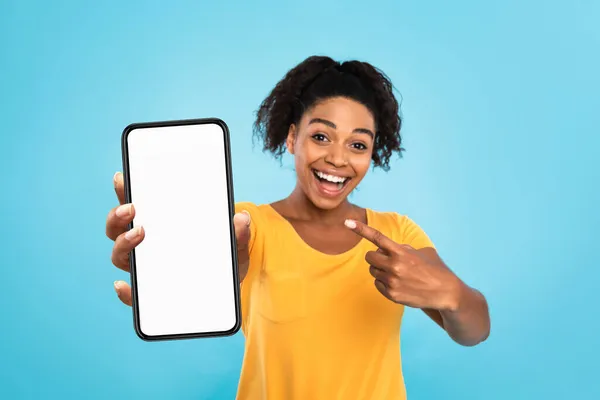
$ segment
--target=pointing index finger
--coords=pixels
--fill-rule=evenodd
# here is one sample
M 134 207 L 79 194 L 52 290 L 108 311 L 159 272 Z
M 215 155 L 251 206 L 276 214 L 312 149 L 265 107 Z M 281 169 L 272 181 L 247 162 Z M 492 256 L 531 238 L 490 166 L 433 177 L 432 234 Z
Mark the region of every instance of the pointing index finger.
M 345 225 L 356 233 L 360 236 L 368 240 L 377 246 L 377 247 L 389 252 L 394 252 L 397 247 L 397 243 L 392 240 L 377 230 L 359 221 L 349 219 L 345 221 Z

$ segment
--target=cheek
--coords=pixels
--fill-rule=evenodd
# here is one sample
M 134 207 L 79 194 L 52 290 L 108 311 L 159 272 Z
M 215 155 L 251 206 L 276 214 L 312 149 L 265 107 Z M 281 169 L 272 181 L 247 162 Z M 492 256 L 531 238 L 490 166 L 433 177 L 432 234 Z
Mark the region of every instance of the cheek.
M 309 172 L 311 161 L 310 155 L 307 151 L 306 146 L 302 146 L 295 152 L 294 156 L 294 160 L 295 170 L 297 177 L 301 180 L 305 180 L 311 177 Z
M 368 171 L 371 165 L 371 153 L 363 155 L 352 160 L 352 166 L 355 172 L 358 176 L 363 177 Z
M 311 143 L 304 142 L 297 146 L 295 154 L 295 164 L 297 169 L 306 169 L 310 165 L 320 158 L 323 158 L 325 155 L 323 149 L 316 145 Z

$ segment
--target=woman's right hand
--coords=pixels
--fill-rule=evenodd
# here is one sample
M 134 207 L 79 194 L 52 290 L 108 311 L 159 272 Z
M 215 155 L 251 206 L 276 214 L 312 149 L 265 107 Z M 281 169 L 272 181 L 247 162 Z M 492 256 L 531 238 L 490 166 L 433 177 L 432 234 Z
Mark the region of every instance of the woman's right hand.
M 138 226 L 128 231 L 128 226 L 135 216 L 135 209 L 133 204 L 125 204 L 125 198 L 123 177 L 122 173 L 118 172 L 114 175 L 113 181 L 116 194 L 120 205 L 111 209 L 108 215 L 106 225 L 106 233 L 107 237 L 114 241 L 111 260 L 114 265 L 124 271 L 130 272 L 129 257 L 132 250 L 143 241 L 145 234 L 143 227 Z M 249 256 L 248 245 L 250 237 L 250 215 L 247 213 L 237 213 L 234 217 L 234 224 L 237 244 L 240 281 L 242 281 L 247 273 L 249 262 Z M 129 284 L 123 281 L 115 281 L 114 286 L 120 300 L 125 304 L 131 306 L 132 302 L 131 288 Z

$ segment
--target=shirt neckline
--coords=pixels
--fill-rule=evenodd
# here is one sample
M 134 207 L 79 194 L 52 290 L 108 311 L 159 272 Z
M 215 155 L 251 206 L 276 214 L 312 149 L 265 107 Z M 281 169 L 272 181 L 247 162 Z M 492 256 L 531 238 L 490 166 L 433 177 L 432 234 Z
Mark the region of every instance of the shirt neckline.
M 288 229 L 292 232 L 294 239 L 300 243 L 304 248 L 324 258 L 332 259 L 343 258 L 353 254 L 359 250 L 368 239 L 362 238 L 351 248 L 341 253 L 333 254 L 326 253 L 316 249 L 308 244 L 299 234 L 291 223 L 276 210 L 271 204 L 267 204 L 267 208 L 281 221 L 285 224 Z M 365 207 L 367 224 L 371 223 L 373 218 L 371 209 Z

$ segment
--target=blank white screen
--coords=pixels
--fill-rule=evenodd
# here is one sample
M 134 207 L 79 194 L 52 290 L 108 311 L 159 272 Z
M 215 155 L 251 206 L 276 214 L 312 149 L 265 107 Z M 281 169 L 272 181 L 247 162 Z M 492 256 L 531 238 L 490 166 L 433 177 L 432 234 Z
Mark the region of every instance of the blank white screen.
M 150 336 L 229 331 L 236 324 L 236 311 L 227 184 L 224 132 L 218 124 L 203 124 L 164 127 L 140 128 L 130 131 L 127 138 L 131 199 L 136 211 L 134 226 L 143 225 L 146 237 L 135 249 L 136 270 L 140 328 L 143 334 Z

